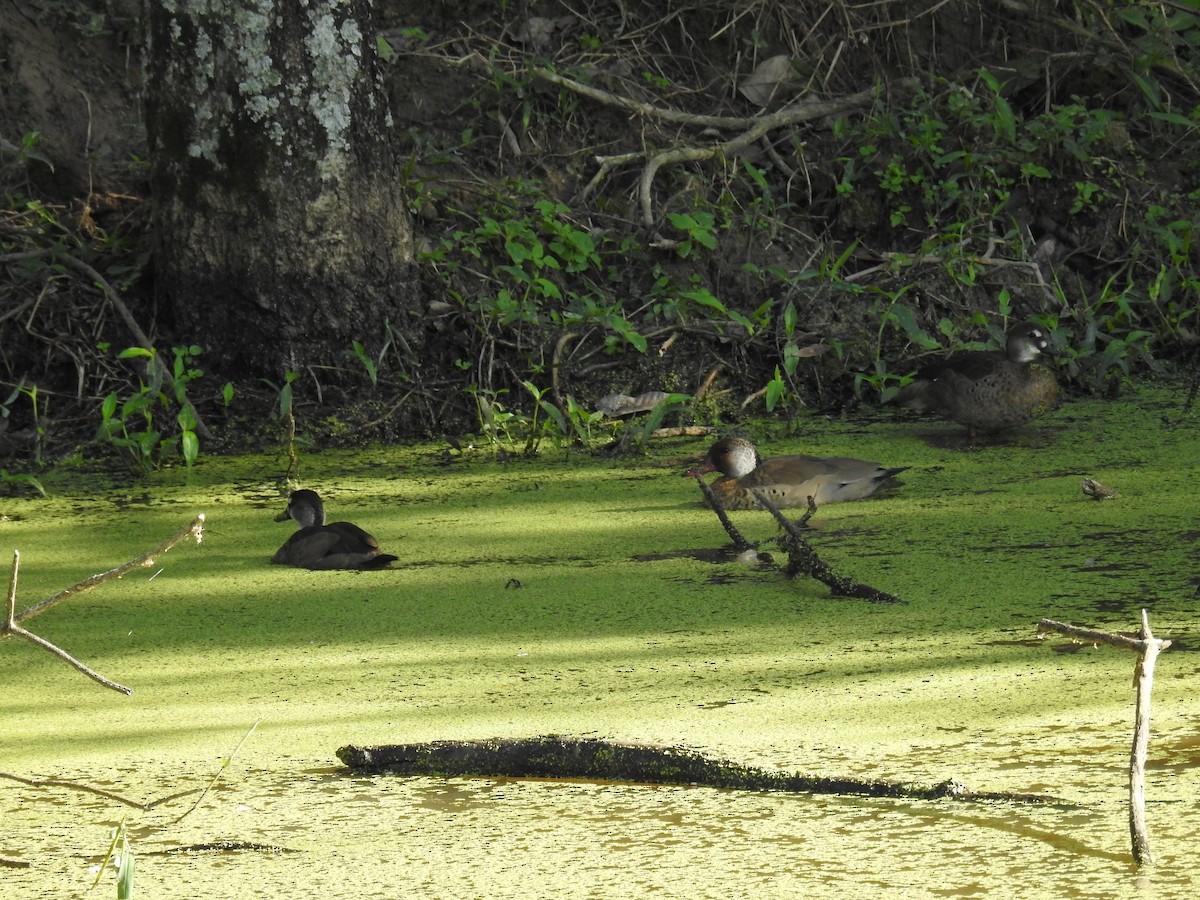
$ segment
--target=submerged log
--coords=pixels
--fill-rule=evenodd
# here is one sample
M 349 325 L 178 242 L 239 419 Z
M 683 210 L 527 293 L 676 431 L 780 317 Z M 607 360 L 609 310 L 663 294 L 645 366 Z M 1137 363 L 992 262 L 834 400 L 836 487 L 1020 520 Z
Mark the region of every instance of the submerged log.
M 916 799 L 997 800 L 1029 803 L 1062 802 L 1054 796 L 973 791 L 954 779 L 930 786 L 770 771 L 706 757 L 686 748 L 615 742 L 598 739 L 580 739 L 550 735 L 532 738 L 449 741 L 369 747 L 344 746 L 335 755 L 354 773 L 371 775 L 421 775 L 566 779 L 663 785 L 696 785 L 739 790 L 826 794 L 843 794 Z

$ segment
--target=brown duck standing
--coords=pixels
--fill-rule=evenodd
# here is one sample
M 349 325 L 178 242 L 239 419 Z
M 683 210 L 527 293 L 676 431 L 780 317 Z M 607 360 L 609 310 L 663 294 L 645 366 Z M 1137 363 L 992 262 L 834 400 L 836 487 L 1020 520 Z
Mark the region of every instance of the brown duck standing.
M 342 521 L 325 524 L 325 514 L 322 500 L 316 492 L 302 489 L 292 492 L 286 511 L 276 517 L 276 521 L 295 520 L 300 527 L 271 558 L 273 564 L 320 570 L 347 569 L 376 569 L 385 567 L 398 558 L 393 555 L 381 553 L 378 542 L 373 536 L 354 524 Z
M 919 412 L 933 412 L 967 426 L 971 439 L 978 431 L 997 432 L 1020 426 L 1042 415 L 1058 403 L 1059 387 L 1052 373 L 1031 363 L 1041 354 L 1061 355 L 1051 346 L 1047 330 L 1033 323 L 1021 323 L 1007 332 L 1005 350 L 959 352 L 919 370 L 912 381 L 895 396 L 896 403 Z
M 886 481 L 909 467 L 885 468 L 878 463 L 850 458 L 791 455 L 762 460 L 753 444 L 743 437 L 725 437 L 713 444 L 699 467 L 685 474 L 693 476 L 719 470 L 723 475 L 709 486 L 725 509 L 739 510 L 762 508 L 753 492 L 760 491 L 778 508 L 807 507 L 810 495 L 816 505 L 857 500 L 867 497 Z

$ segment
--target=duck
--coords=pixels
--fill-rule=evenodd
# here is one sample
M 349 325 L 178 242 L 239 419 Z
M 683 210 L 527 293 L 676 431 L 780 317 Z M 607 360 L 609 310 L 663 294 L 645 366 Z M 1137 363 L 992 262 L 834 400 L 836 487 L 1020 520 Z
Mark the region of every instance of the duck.
M 1039 417 L 1058 404 L 1059 386 L 1052 372 L 1032 364 L 1040 355 L 1060 356 L 1061 352 L 1052 346 L 1048 331 L 1037 323 L 1023 322 L 1007 331 L 1004 350 L 962 351 L 919 369 L 911 382 L 897 393 L 893 402 L 918 412 L 931 412 L 967 426 L 970 439 L 974 440 L 978 432 L 1000 432 L 1023 425 Z
M 811 496 L 815 505 L 859 500 L 871 495 L 884 483 L 909 467 L 885 467 L 876 462 L 842 457 L 819 457 L 807 455 L 788 455 L 763 460 L 752 442 L 742 437 L 732 436 L 719 439 L 709 449 L 699 467 L 684 474 L 693 477 L 718 470 L 722 476 L 711 483 L 710 488 L 726 510 L 762 509 L 755 492 L 760 491 L 778 508 L 807 507 Z
M 353 523 L 341 521 L 325 524 L 324 505 L 319 495 L 312 490 L 302 489 L 291 493 L 286 510 L 275 518 L 277 522 L 294 519 L 300 527 L 271 558 L 272 564 L 319 570 L 354 569 L 380 569 L 397 560 L 397 556 L 381 553 L 377 539 Z

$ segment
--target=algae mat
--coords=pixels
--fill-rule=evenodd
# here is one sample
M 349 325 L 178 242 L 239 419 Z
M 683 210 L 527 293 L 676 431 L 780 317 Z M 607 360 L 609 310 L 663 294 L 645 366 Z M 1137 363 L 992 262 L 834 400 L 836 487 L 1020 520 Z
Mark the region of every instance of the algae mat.
M 727 538 L 680 471 L 707 446 L 702 439 L 662 443 L 648 457 L 613 461 L 550 450 L 537 460 L 499 463 L 489 453 L 421 447 L 305 457 L 301 479 L 324 495 L 332 517 L 357 521 L 402 560 L 393 571 L 312 573 L 265 564 L 290 529 L 271 520 L 282 509 L 277 458 L 219 459 L 122 487 L 82 471 L 48 476 L 51 498 L 0 500 L 0 544 L 22 551 L 19 609 L 141 552 L 205 512 L 205 539 L 30 621 L 29 627 L 135 691 L 129 698 L 105 691 L 22 640 L 0 644 L 4 735 L 0 769 L 23 776 L 74 779 L 145 803 L 222 780 L 186 818 L 194 792 L 143 811 L 91 794 L 0 780 L 5 827 L 0 855 L 30 864 L 4 873 L 8 896 L 82 897 L 117 821 L 127 821 L 137 859 L 136 897 L 827 897 L 1193 897 L 1193 847 L 1200 825 L 1197 797 L 1197 482 L 1200 433 L 1195 419 L 1167 428 L 1179 398 L 1148 387 L 1122 403 L 1075 402 L 1001 443 L 965 447 L 953 426 L 907 420 L 805 421 L 803 435 L 764 438 L 763 451 L 850 454 L 913 467 L 888 495 L 819 511 L 812 546 L 836 569 L 906 599 L 901 607 L 832 599 L 818 583 L 787 582 L 769 570 L 711 559 Z M 738 793 L 700 788 L 487 779 L 347 777 L 333 757 L 338 746 L 553 734 L 678 745 L 761 768 L 927 783 L 956 778 L 979 790 L 1054 794 L 1065 802 L 1040 807 Z M 1159 660 L 1148 790 L 1153 869 L 1137 874 L 1129 863 L 1125 778 L 1133 718 L 1130 655 L 1034 636 L 1041 616 L 1112 630 L 1133 630 L 1144 606 L 1157 635 L 1176 642 Z M 733 520 L 754 541 L 775 534 L 765 512 L 737 512 Z M 1119 500 L 1091 502 L 1078 489 L 1085 474 L 1117 488 Z M 256 720 L 261 724 L 224 770 L 221 765 Z

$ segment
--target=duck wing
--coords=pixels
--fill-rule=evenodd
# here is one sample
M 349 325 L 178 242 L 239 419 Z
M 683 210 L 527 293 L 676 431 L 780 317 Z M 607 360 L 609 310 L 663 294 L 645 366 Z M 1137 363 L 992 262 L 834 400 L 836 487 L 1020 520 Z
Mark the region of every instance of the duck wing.
M 315 525 L 300 529 L 290 536 L 271 559 L 272 564 L 307 568 L 327 556 L 338 544 L 341 538 L 339 534 L 323 526 Z
M 909 467 L 886 468 L 876 462 L 842 457 L 818 457 L 803 455 L 794 455 L 769 459 L 752 472 L 738 480 L 738 486 L 752 496 L 760 491 L 778 508 L 807 507 L 810 495 L 816 505 L 857 500 L 867 497 L 886 481 Z
M 338 537 L 338 541 L 333 552 L 343 553 L 348 552 L 366 552 L 372 550 L 378 552 L 379 548 L 379 543 L 377 539 L 360 527 L 350 522 L 340 521 L 327 524 L 326 528 L 336 533 Z
M 322 570 L 382 568 L 398 559 L 393 555 L 381 553 L 378 542 L 374 537 L 360 527 L 348 522 L 336 522 L 321 526 L 311 526 L 297 530 L 270 560 L 274 564 Z

